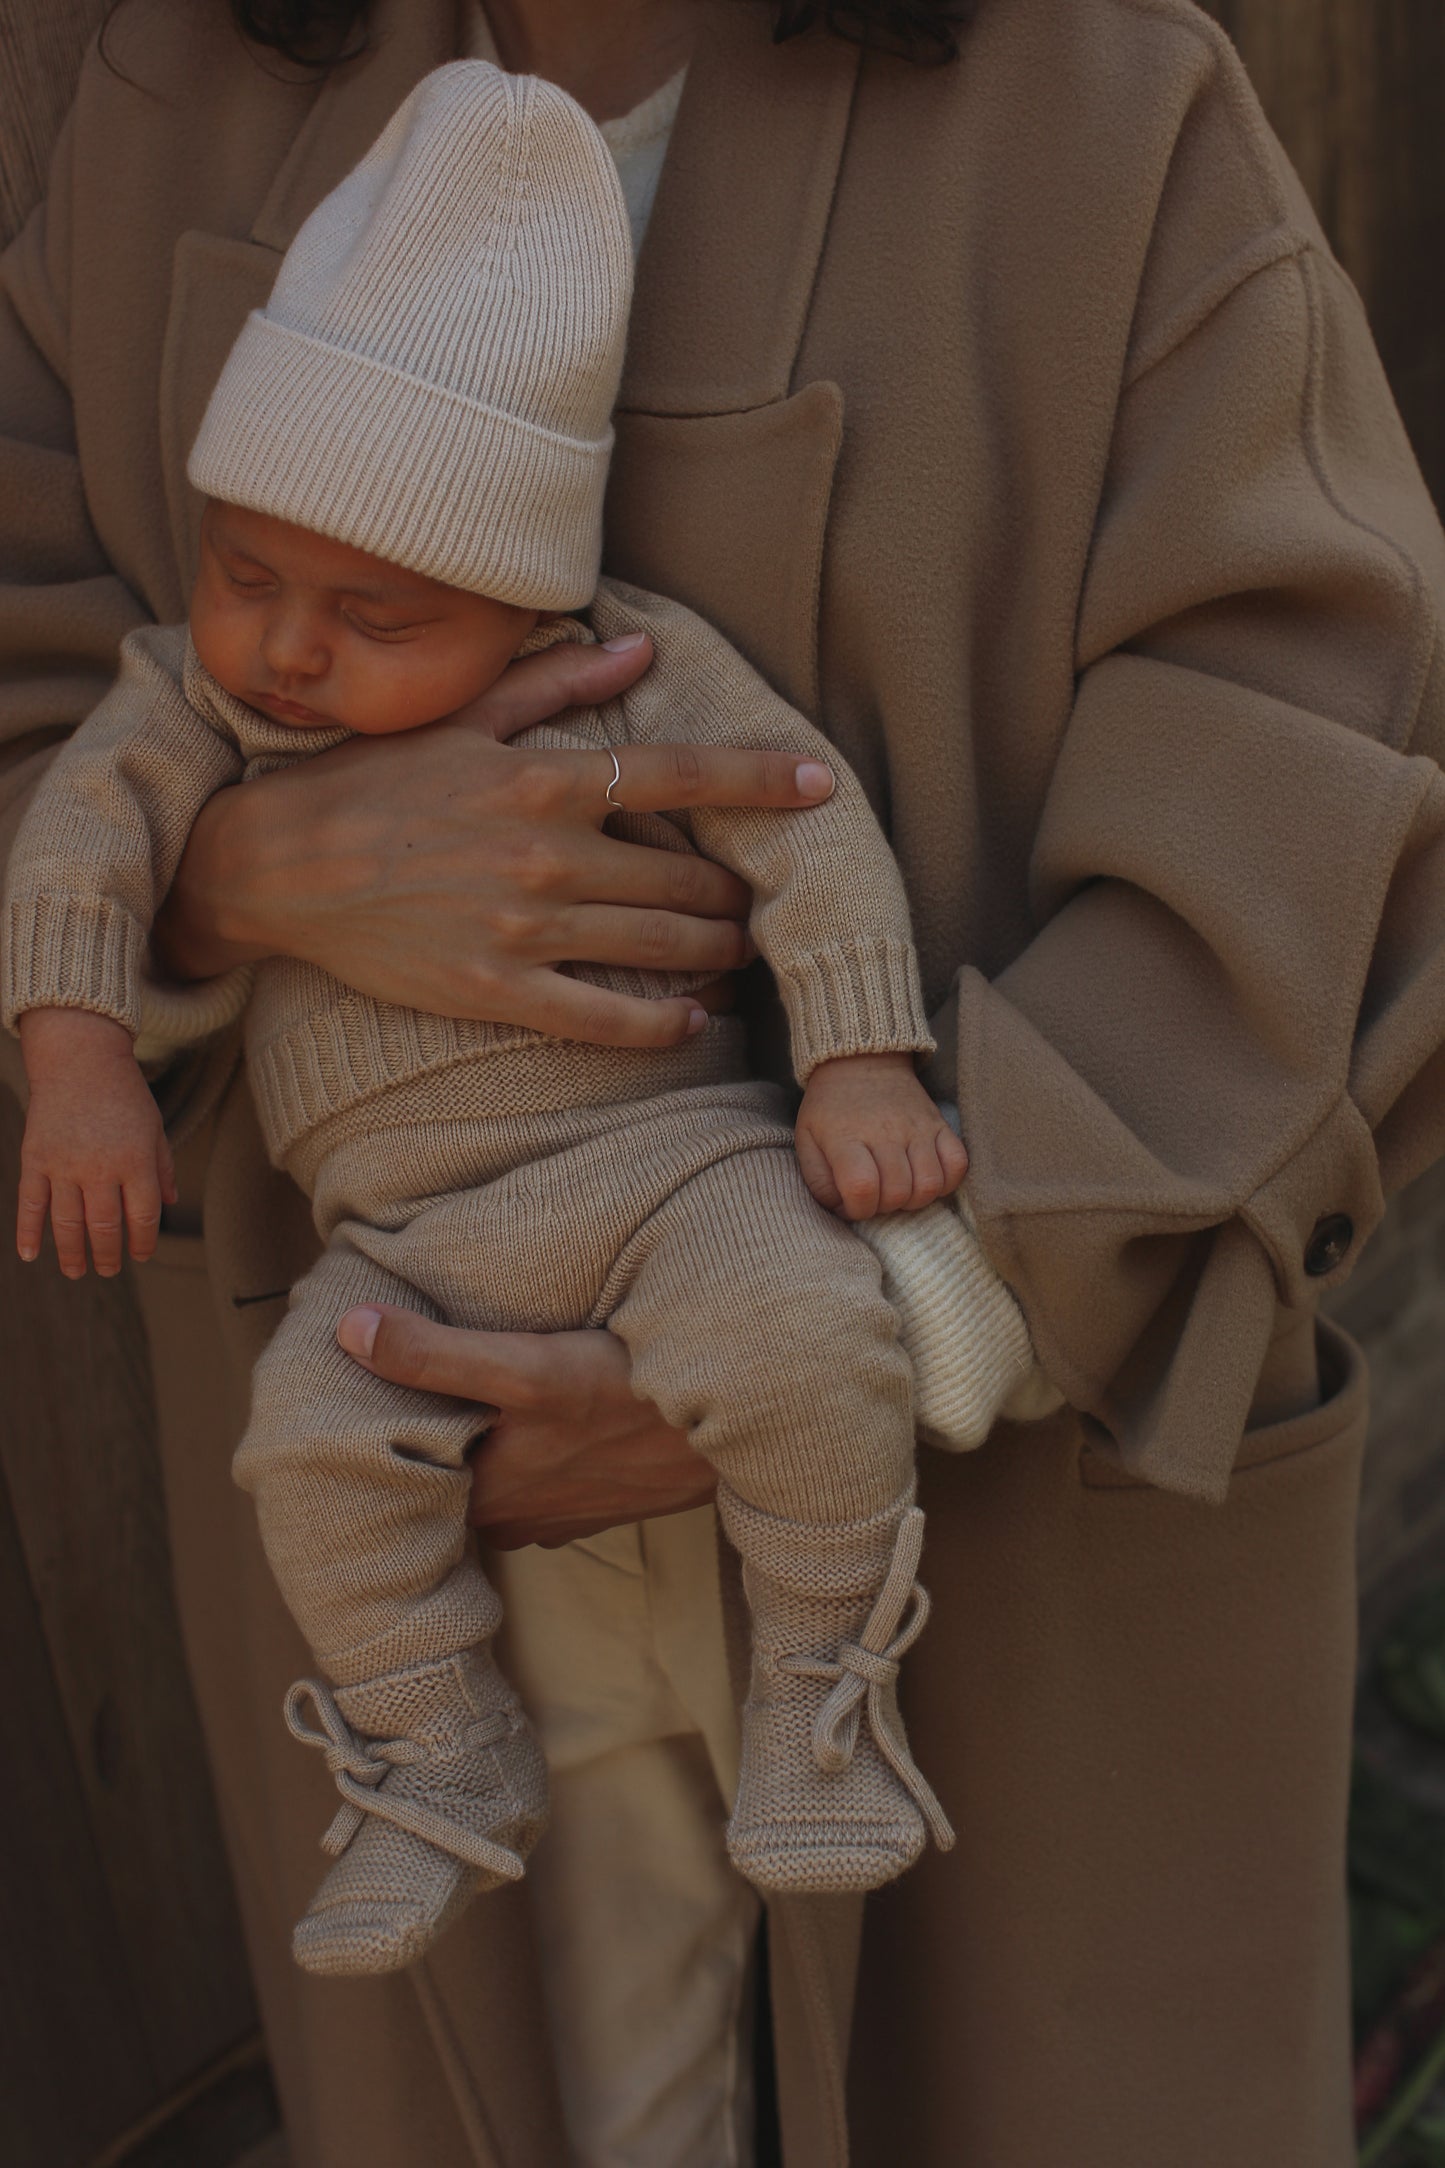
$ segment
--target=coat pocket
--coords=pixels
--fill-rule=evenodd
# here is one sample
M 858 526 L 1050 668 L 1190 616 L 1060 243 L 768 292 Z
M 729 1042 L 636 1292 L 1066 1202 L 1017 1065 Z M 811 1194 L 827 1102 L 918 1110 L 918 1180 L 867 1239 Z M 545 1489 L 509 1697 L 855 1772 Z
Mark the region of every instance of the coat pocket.
M 176 558 L 187 593 L 198 564 L 200 522 L 204 501 L 186 480 L 186 462 L 212 391 L 235 339 L 251 311 L 265 305 L 282 258 L 275 250 L 248 242 L 189 231 L 177 242 L 160 377 L 160 435 L 162 472 Z
M 1368 1414 L 1368 1370 L 1363 1353 L 1355 1341 L 1329 1320 L 1319 1319 L 1316 1324 L 1321 1392 L 1319 1404 L 1296 1415 L 1247 1428 L 1233 1467 L 1230 1495 L 1260 1472 L 1364 1432 Z M 1090 1442 L 1090 1426 L 1086 1424 L 1078 1474 L 1084 1487 L 1094 1489 L 1150 1489 L 1154 1487 L 1122 1467 L 1103 1446 Z
M 604 525 L 607 570 L 625 580 L 681 601 L 722 631 L 786 699 L 816 720 L 818 695 L 818 611 L 824 544 L 836 461 L 842 439 L 843 396 L 836 385 L 818 381 L 782 401 L 740 411 L 694 417 L 620 412 Z

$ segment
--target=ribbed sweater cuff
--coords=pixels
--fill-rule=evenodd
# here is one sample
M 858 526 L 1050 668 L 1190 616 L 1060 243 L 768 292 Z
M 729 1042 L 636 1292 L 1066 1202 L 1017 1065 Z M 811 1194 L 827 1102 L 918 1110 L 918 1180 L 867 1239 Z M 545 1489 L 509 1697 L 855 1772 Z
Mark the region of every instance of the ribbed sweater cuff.
M 822 948 L 784 965 L 774 964 L 774 972 L 789 1019 L 794 1066 L 799 1083 L 805 1085 L 812 1070 L 824 1061 L 863 1054 L 900 1052 L 930 1054 L 937 1048 L 928 1026 L 913 944 L 882 937 L 875 940 Z
M 8 905 L 3 975 L 3 1022 L 11 1030 L 24 1012 L 42 1008 L 77 1008 L 110 1017 L 134 1035 L 140 1020 L 141 961 L 146 944 L 146 932 L 132 915 L 108 899 L 81 899 L 62 895 L 35 894 L 13 897 Z

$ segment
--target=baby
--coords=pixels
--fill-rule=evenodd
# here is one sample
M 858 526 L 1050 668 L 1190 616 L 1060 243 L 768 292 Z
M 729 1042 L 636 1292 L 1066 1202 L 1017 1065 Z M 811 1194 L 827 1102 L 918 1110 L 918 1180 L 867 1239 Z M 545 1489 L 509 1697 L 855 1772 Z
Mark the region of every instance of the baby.
M 172 1180 L 168 1151 L 133 1045 L 159 1018 L 176 1038 L 245 1009 L 249 1074 L 271 1157 L 307 1190 L 325 1247 L 259 1367 L 236 1476 L 255 1496 L 270 1563 L 325 1675 L 287 1696 L 292 1731 L 324 1749 L 343 1803 L 323 1842 L 335 1859 L 294 1937 L 297 1960 L 315 1972 L 380 1972 L 413 1961 L 475 1891 L 517 1878 L 545 1817 L 545 1769 L 525 1715 L 491 1654 L 501 1609 L 466 1540 L 467 1456 L 480 1428 L 475 1408 L 387 1385 L 338 1350 L 335 1321 L 351 1304 L 391 1302 L 475 1328 L 546 1330 L 606 1324 L 630 1349 L 635 1385 L 717 1468 L 721 1522 L 743 1561 L 754 1643 L 730 1855 L 768 1890 L 862 1890 L 883 1883 L 951 1832 L 908 1752 L 894 1693 L 899 1659 L 923 1626 L 910 1374 L 873 1257 L 831 1210 L 863 1161 L 909 1211 L 956 1190 L 967 1161 L 913 1069 L 931 1047 L 900 876 L 860 788 L 829 745 L 702 622 L 678 606 L 599 578 L 601 506 L 632 274 L 625 211 L 607 149 L 583 112 L 552 86 L 463 61 L 424 80 L 355 171 L 313 213 L 229 357 L 193 449 L 189 474 L 208 500 L 189 624 L 131 635 L 116 688 L 58 756 L 11 858 L 5 1019 L 18 1022 L 30 1085 L 18 1232 L 21 1256 L 36 1256 L 48 1210 L 64 1268 L 83 1272 L 85 1231 L 101 1268 L 149 1253 Z M 483 694 L 519 652 L 640 631 L 655 642 L 655 666 L 620 700 L 528 734 L 526 743 L 591 748 L 616 834 L 725 862 L 754 890 L 752 933 L 782 992 L 803 1099 L 795 1136 L 781 1092 L 748 1076 L 738 1021 L 697 1015 L 694 1036 L 665 1052 L 607 1049 L 388 1005 L 287 958 L 192 992 L 153 985 L 144 968 L 149 930 L 199 810 L 214 791 L 362 735 L 418 729 Z M 829 801 L 806 812 L 627 813 L 627 746 L 674 739 L 775 748 L 830 763 L 838 779 Z M 694 988 L 656 974 L 578 968 L 598 985 L 676 997 Z

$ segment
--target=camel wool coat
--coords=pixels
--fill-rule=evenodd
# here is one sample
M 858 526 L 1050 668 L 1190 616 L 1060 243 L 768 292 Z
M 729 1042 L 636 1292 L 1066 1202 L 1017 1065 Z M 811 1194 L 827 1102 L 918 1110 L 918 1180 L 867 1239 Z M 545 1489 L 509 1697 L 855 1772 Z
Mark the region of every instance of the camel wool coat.
M 1313 1316 L 1401 1185 L 1445 1145 L 1445 674 L 1439 650 L 1445 550 L 1361 314 L 1222 34 L 1186 0 L 984 0 L 956 64 L 929 71 L 816 34 L 775 48 L 759 0 L 720 0 L 689 76 L 641 265 L 607 516 L 608 569 L 697 608 L 841 746 L 886 824 L 905 876 L 940 1053 L 930 1081 L 962 1108 L 977 1226 L 1070 1410 L 959 1459 L 923 1456 L 935 1617 L 906 1681 L 911 1732 L 961 1838 L 860 1913 L 842 1901 L 773 1908 L 773 2011 L 787 2167 L 1034 2168 L 1347 2168 L 1349 2132 L 1342 1855 L 1353 1651 L 1352 1527 L 1365 1398 L 1358 1352 Z M 7 835 L 52 745 L 102 694 L 129 626 L 182 616 L 200 512 L 184 455 L 228 346 L 304 216 L 357 158 L 416 79 L 459 48 L 456 0 L 377 0 L 367 51 L 321 80 L 255 63 L 215 0 L 128 0 L 85 72 L 43 210 L 5 258 L 0 336 L 0 700 Z M 230 1354 L 234 1401 L 309 1252 L 305 1210 L 265 1164 L 244 1091 L 233 1082 L 204 1125 L 206 1249 L 178 1234 L 143 1280 L 156 1357 L 179 1600 L 297 2163 L 548 2168 L 562 2157 L 519 1891 L 418 1973 L 338 1997 L 286 1970 L 283 1926 L 312 1878 L 319 1797 L 302 1793 L 273 1712 L 295 1654 L 226 1472 L 236 1417 L 218 1409 L 217 1336 Z M 171 1086 L 215 1096 L 217 1056 Z

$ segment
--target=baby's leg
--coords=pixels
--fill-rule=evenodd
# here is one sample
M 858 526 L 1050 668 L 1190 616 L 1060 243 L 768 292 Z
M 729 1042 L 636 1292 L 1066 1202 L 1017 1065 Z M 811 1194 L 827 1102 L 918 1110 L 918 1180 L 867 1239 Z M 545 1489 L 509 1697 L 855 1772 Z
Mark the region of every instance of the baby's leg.
M 922 1625 L 927 1602 L 913 1580 L 923 1519 L 913 1504 L 913 1436 L 908 1369 L 871 1253 L 810 1197 L 791 1151 L 760 1150 L 739 1154 L 693 1177 L 655 1214 L 621 1260 L 611 1327 L 631 1348 L 635 1388 L 690 1434 L 719 1472 L 722 1523 L 742 1557 L 754 1631 L 752 1687 L 744 1714 L 742 1775 L 728 1843 L 736 1864 L 762 1888 L 821 1891 L 872 1888 L 892 1878 L 919 1856 L 929 1827 L 942 1844 L 953 1841 L 945 1819 L 910 1757 L 895 1702 L 898 1661 Z
M 235 1460 L 236 1479 L 255 1495 L 265 1548 L 284 1595 L 331 1683 L 303 1682 L 288 1696 L 287 1716 L 295 1735 L 323 1747 L 344 1801 L 322 1844 L 338 1857 L 296 1931 L 293 1953 L 311 1971 L 341 1973 L 384 1972 L 412 1962 L 477 1891 L 518 1877 L 546 1814 L 542 1757 L 516 1696 L 494 1664 L 490 1644 L 502 1611 L 466 1542 L 467 1448 L 479 1429 L 477 1413 L 456 1401 L 400 1389 L 361 1370 L 335 1343 L 336 1320 L 353 1303 L 383 1301 L 424 1308 L 414 1288 L 357 1251 L 343 1227 L 294 1293 L 288 1314 L 257 1369 L 250 1423 Z M 305 1720 L 309 1699 L 320 1729 Z

